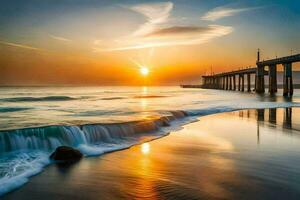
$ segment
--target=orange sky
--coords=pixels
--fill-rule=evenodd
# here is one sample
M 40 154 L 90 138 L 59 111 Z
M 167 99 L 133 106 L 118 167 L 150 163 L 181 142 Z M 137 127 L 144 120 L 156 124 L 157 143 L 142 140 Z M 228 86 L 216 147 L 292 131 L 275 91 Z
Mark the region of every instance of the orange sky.
M 0 22 L 3 26 L 0 32 L 0 85 L 132 85 L 177 85 L 183 83 L 198 83 L 201 76 L 212 71 L 216 73 L 255 65 L 257 47 L 262 48 L 262 59 L 288 55 L 292 53 L 300 52 L 299 25 L 300 18 L 298 12 L 292 9 L 293 5 L 267 4 L 263 5 L 250 2 L 221 4 L 205 0 L 201 2 L 187 1 L 185 4 L 179 1 L 156 2 L 148 1 L 138 5 L 130 0 L 121 3 L 101 2 L 87 3 L 79 5 L 64 1 L 59 4 L 46 4 L 42 2 L 35 4 L 23 4 L 19 2 L 18 13 L 14 8 L 19 0 L 14 0 L 1 3 L 4 10 L 0 16 Z M 150 72 L 147 77 L 143 77 L 139 70 L 142 65 L 149 68 Z M 266 13 L 266 8 L 273 9 L 273 13 Z M 289 29 L 284 28 L 289 25 Z

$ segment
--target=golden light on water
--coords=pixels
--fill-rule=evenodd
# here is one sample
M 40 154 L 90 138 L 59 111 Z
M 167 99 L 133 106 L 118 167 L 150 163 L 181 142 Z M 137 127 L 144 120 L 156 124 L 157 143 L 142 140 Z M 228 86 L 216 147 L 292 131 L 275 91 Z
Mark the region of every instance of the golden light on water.
M 151 153 L 150 152 L 150 147 L 149 143 L 143 143 L 141 146 L 141 152 L 146 155 L 147 154 Z
M 141 66 L 140 71 L 140 72 L 143 76 L 147 76 L 149 73 L 149 69 L 147 67 L 143 66 Z
M 147 95 L 148 93 L 148 87 L 144 86 L 142 88 L 142 93 L 143 95 Z

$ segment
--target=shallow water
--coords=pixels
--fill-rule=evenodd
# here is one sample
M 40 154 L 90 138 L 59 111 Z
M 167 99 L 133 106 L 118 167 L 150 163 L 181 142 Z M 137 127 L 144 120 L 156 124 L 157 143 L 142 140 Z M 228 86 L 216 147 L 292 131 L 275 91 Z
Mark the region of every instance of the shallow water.
M 4 197 L 5 200 L 16 199 L 159 199 L 298 199 L 300 192 L 300 121 L 299 108 L 288 108 L 284 109 L 246 110 L 200 117 L 198 122 L 185 125 L 181 130 L 173 132 L 166 137 L 139 145 L 126 150 L 82 160 L 78 163 L 70 166 L 51 165 L 40 175 L 32 178 L 29 183 L 20 189 Z
M 268 94 L 262 96 L 251 93 L 231 92 L 218 90 L 184 89 L 177 87 L 18 87 L 14 88 L 6 87 L 0 87 L 0 130 L 53 125 L 72 125 L 96 123 L 101 123 L 124 122 L 135 120 L 139 120 L 155 116 L 168 115 L 168 111 L 177 110 L 185 110 L 196 111 L 200 109 L 209 109 L 213 113 L 217 108 L 221 111 L 227 109 L 250 108 L 293 105 L 288 102 L 300 103 L 300 91 L 296 90 L 293 99 L 286 99 L 282 97 L 282 91 L 278 92 L 277 96 L 270 97 Z
M 278 92 L 277 96 L 261 95 L 250 93 L 233 92 L 216 90 L 184 89 L 177 87 L 45 87 L 21 87 L 17 88 L 1 87 L 0 93 L 0 196 L 25 184 L 31 176 L 41 172 L 51 161 L 47 158 L 57 146 L 65 145 L 80 149 L 86 156 L 93 156 L 130 147 L 141 142 L 159 138 L 166 135 L 172 130 L 176 130 L 184 124 L 194 121 L 196 117 L 215 113 L 224 112 L 248 108 L 268 108 L 300 106 L 300 91 L 296 90 L 293 98 L 282 98 L 282 91 Z

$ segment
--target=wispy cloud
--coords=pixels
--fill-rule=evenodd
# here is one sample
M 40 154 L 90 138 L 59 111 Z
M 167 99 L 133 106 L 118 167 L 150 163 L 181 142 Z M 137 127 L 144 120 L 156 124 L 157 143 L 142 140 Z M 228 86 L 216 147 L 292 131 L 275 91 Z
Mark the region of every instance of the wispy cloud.
M 210 26 L 206 26 L 202 27 L 198 26 L 172 26 L 174 27 L 162 28 L 158 29 L 146 35 L 146 37 L 161 36 L 170 36 L 188 34 L 195 34 L 204 33 L 209 31 L 213 29 L 215 27 Z
M 139 4 L 129 7 L 129 9 L 145 16 L 147 21 L 143 24 L 134 32 L 133 36 L 138 36 L 146 34 L 149 32 L 153 31 L 158 24 L 162 24 L 167 22 L 171 12 L 173 8 L 173 3 L 171 2 L 159 2 L 157 3 L 153 3 Z
M 161 47 L 165 46 L 192 45 L 202 44 L 211 41 L 216 38 L 230 34 L 234 30 L 232 26 L 210 25 L 206 26 L 190 25 L 176 25 L 176 23 L 170 21 L 172 12 L 174 5 L 172 2 L 162 2 L 158 3 L 139 4 L 125 8 L 138 13 L 145 17 L 146 21 L 142 24 L 131 34 L 122 38 L 118 38 L 117 42 L 113 41 L 108 45 L 95 45 L 93 48 L 94 52 L 101 51 L 121 51 L 139 49 Z
M 169 46 L 180 45 L 191 45 L 202 44 L 210 41 L 216 38 L 230 34 L 233 30 L 233 28 L 229 26 L 211 25 L 205 27 L 172 27 L 164 29 L 161 29 L 155 32 L 152 32 L 152 35 L 142 38 L 138 40 L 127 40 L 126 43 L 121 46 L 116 47 L 107 49 L 95 49 L 101 51 L 119 51 L 139 49 L 155 47 Z M 169 37 L 163 37 L 167 35 Z
M 247 11 L 254 9 L 255 8 L 236 8 L 222 7 L 218 7 L 208 12 L 203 16 L 200 18 L 203 20 L 213 21 L 226 17 L 233 16 L 239 13 Z
M 14 47 L 23 48 L 23 49 L 36 50 L 40 51 L 44 49 L 42 49 L 26 45 L 15 43 L 10 42 L 0 41 L 0 45 L 1 44 Z
M 57 40 L 65 42 L 71 42 L 72 40 L 62 37 L 53 35 L 49 35 L 51 38 Z

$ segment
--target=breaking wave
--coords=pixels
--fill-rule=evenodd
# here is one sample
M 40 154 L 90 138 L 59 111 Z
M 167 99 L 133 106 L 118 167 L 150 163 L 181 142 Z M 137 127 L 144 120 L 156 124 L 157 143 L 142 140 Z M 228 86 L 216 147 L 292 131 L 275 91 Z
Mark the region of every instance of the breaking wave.
M 101 98 L 101 100 L 116 100 L 125 99 L 125 97 L 109 97 L 105 98 Z
M 5 102 L 29 102 L 46 101 L 63 101 L 74 100 L 77 98 L 73 98 L 68 96 L 47 96 L 45 97 L 22 97 L 8 98 L 0 99 L 0 101 Z
M 282 103 L 269 103 L 261 102 L 258 106 L 254 104 L 247 107 L 240 105 L 236 105 L 235 107 L 223 106 L 183 111 L 169 111 L 168 115 L 158 118 L 136 121 L 120 123 L 102 124 L 89 124 L 66 126 L 61 125 L 20 129 L 14 130 L 0 131 L 0 196 L 17 188 L 26 183 L 30 177 L 42 171 L 45 166 L 51 163 L 48 156 L 58 147 L 64 145 L 73 147 L 78 149 L 86 156 L 93 156 L 102 154 L 131 147 L 133 145 L 159 138 L 165 136 L 171 131 L 179 128 L 185 124 L 196 120 L 196 117 L 223 112 L 227 112 L 244 109 L 265 108 L 300 106 L 299 103 L 286 102 Z
M 22 107 L 0 107 L 0 113 L 9 112 L 14 112 L 27 110 L 32 108 Z
M 171 111 L 170 115 L 148 120 L 121 123 L 103 124 L 88 124 L 75 126 L 52 126 L 2 131 L 0 133 L 0 196 L 10 191 L 19 187 L 27 182 L 29 177 L 41 172 L 45 166 L 51 163 L 48 157 L 57 147 L 64 145 L 73 147 L 78 149 L 86 156 L 93 156 L 126 148 L 139 143 L 155 139 L 166 135 L 171 131 L 192 120 L 196 120 L 193 118 L 185 118 L 188 114 L 183 111 Z
M 134 96 L 130 98 L 139 99 L 154 98 L 162 98 L 167 97 L 169 96 L 157 95 L 136 95 L 138 96 Z M 118 96 L 114 97 L 109 97 L 101 98 L 101 100 L 117 100 L 126 99 L 129 97 L 121 97 Z

